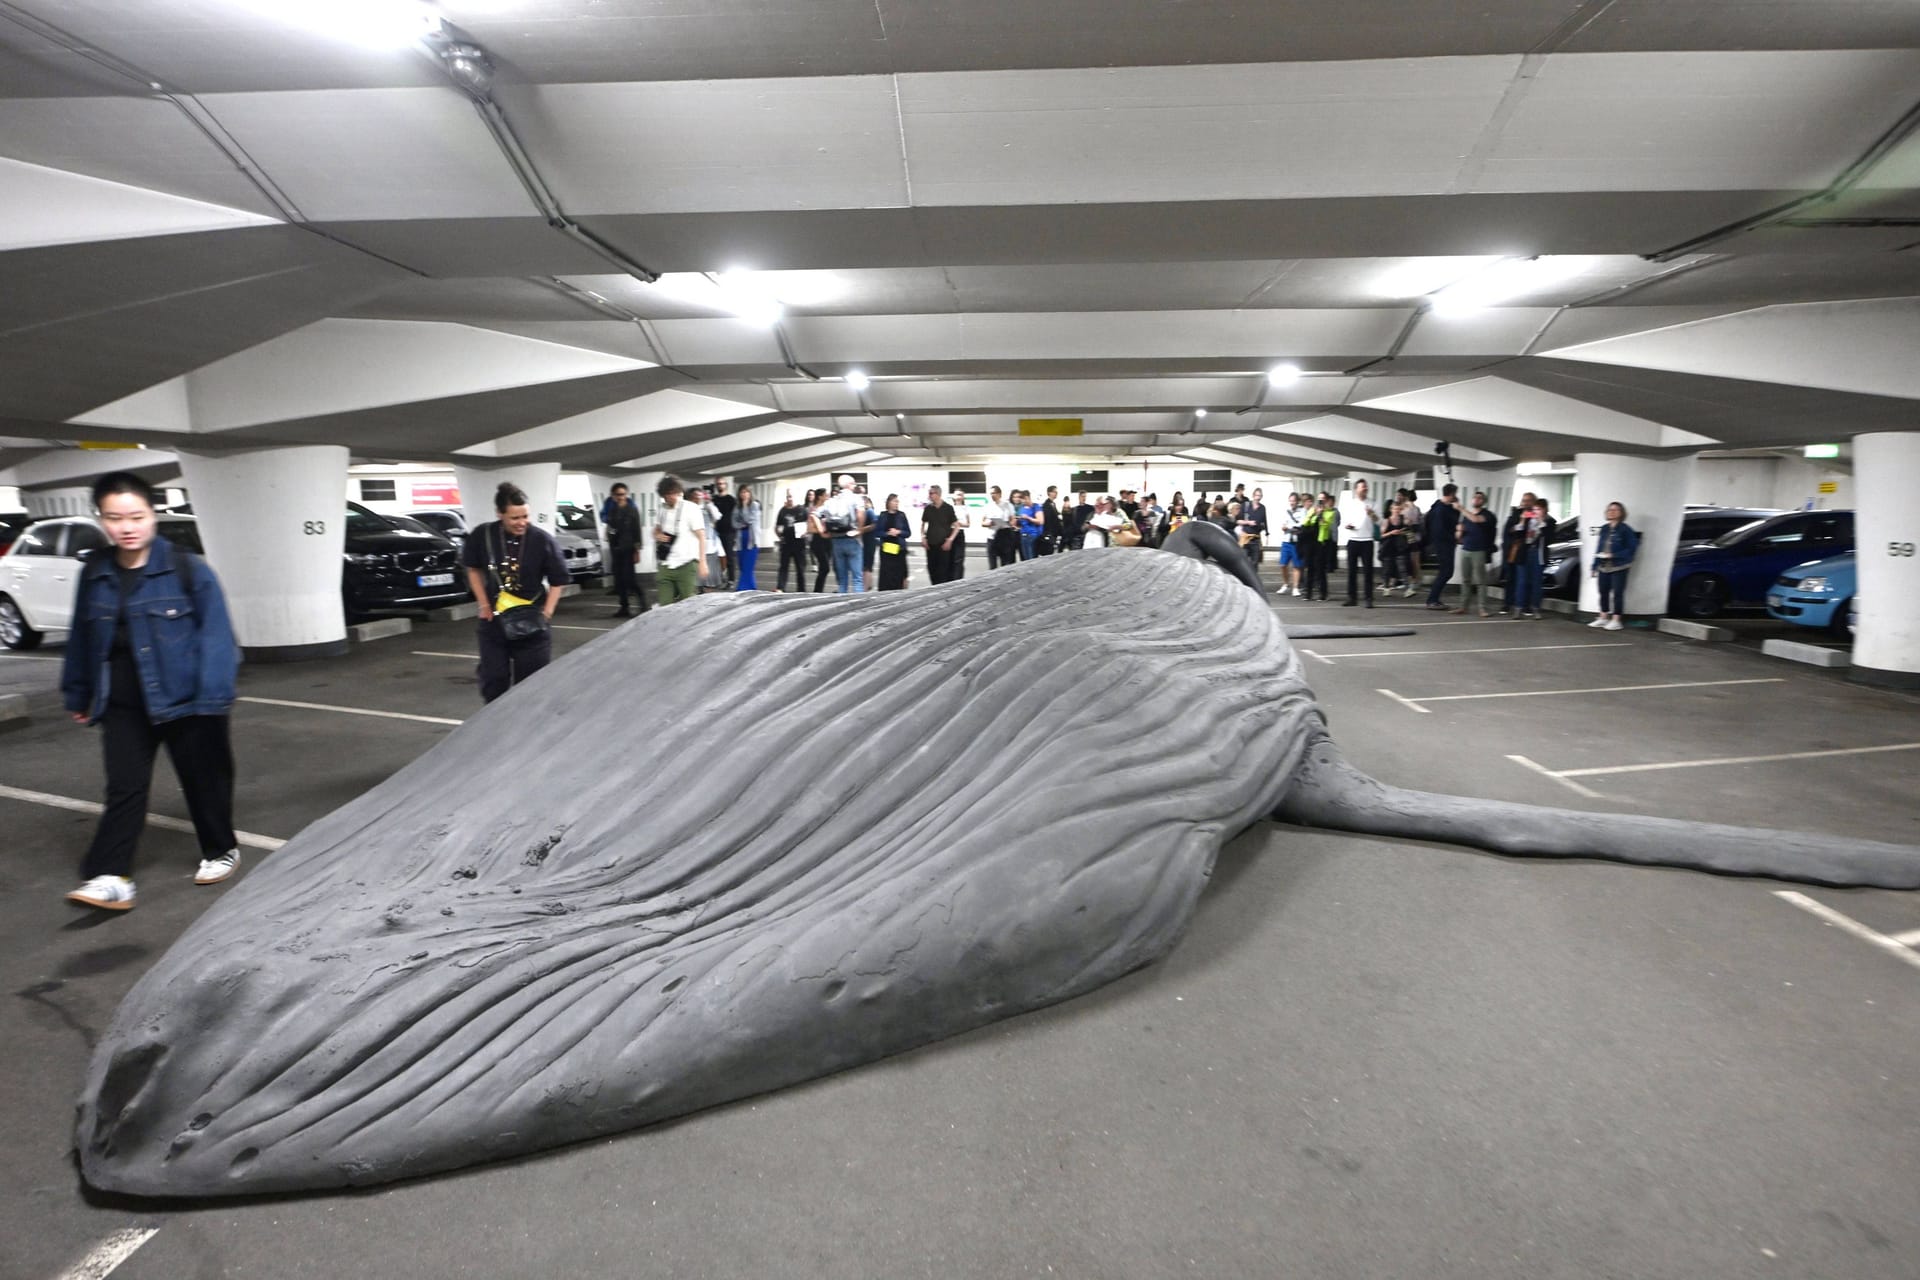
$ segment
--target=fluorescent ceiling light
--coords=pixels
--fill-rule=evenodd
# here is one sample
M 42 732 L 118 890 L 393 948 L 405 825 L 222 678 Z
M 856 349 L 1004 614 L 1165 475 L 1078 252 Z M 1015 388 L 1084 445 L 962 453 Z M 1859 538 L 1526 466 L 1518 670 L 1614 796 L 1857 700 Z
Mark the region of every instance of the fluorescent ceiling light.
M 1277 387 L 1291 385 L 1299 381 L 1302 376 L 1302 372 L 1297 366 L 1289 364 L 1277 364 L 1268 370 L 1267 375 L 1268 382 L 1272 385 Z
M 1829 458 L 1838 458 L 1840 454 L 1840 447 L 1836 444 L 1812 444 L 1804 447 L 1803 456 L 1808 459 Z
M 1383 298 L 1416 299 L 1445 288 L 1500 260 L 1499 256 L 1450 256 L 1412 258 L 1401 260 L 1373 281 L 1372 292 Z
M 857 392 L 863 392 L 868 389 L 871 384 L 870 378 L 863 372 L 857 369 L 848 371 L 844 379 L 847 385 Z
M 1197 408 L 1194 412 L 1194 416 L 1199 419 L 1203 419 L 1207 417 L 1209 412 L 1206 408 Z
M 782 319 L 784 309 L 780 302 L 757 289 L 751 273 L 723 273 L 717 277 L 704 273 L 667 273 L 648 287 L 682 302 L 719 312 L 730 314 L 764 327 L 771 327 Z
M 1596 259 L 1580 255 L 1552 255 L 1528 258 L 1509 258 L 1497 261 L 1429 295 L 1430 308 L 1438 315 L 1459 315 L 1469 313 L 1543 290 L 1589 270 Z
M 443 20 L 433 7 L 418 0 L 240 0 L 243 5 L 257 12 L 278 18 L 329 36 L 378 49 L 403 49 L 438 31 Z
M 1520 476 L 1529 476 L 1549 473 L 1553 468 L 1553 463 L 1542 461 L 1535 462 L 1519 462 L 1516 466 L 1516 473 Z

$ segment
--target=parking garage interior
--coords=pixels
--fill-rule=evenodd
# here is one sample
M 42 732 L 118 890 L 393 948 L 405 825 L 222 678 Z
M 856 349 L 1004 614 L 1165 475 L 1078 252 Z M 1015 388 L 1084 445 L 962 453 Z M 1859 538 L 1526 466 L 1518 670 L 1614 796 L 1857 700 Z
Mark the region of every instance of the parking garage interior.
M 1166 960 L 1079 999 L 787 1090 L 545 1154 L 330 1195 L 158 1203 L 94 1192 L 77 1176 L 73 1104 L 93 1047 L 126 991 L 223 894 L 244 892 L 246 868 L 436 747 L 477 711 L 475 625 L 452 567 L 352 544 L 352 510 L 429 540 L 493 517 L 487 497 L 509 479 L 579 567 L 555 617 L 553 675 L 624 622 L 609 615 L 599 505 L 617 481 L 643 498 L 663 476 L 753 486 L 771 578 L 774 509 L 852 472 L 877 498 L 935 487 L 1550 497 L 1561 572 L 1542 619 L 1423 611 L 1419 597 L 1383 596 L 1367 620 L 1410 633 L 1296 641 L 1303 670 L 1344 750 L 1373 775 L 1411 788 L 1595 811 L 1920 844 L 1920 13 L 1904 0 L 0 0 L 0 1275 L 1912 1276 L 1920 1274 L 1920 898 L 1585 861 L 1533 860 L 1264 822 L 1230 840 L 1180 947 Z M 92 551 L 90 486 L 130 469 L 219 577 L 247 657 L 232 715 L 244 870 L 237 884 L 200 888 L 180 791 L 163 766 L 141 852 L 136 911 L 88 914 L 61 901 L 100 809 L 100 746 L 67 719 L 60 621 L 79 551 Z M 1644 537 L 1619 632 L 1584 626 L 1599 606 L 1590 564 L 1604 507 L 1622 501 Z M 1346 625 L 1334 601 L 1283 591 L 1272 548 L 1258 574 L 1285 625 Z M 607 761 L 590 739 L 538 762 L 542 795 Z M 688 739 L 724 770 L 725 688 Z M 1150 754 L 1154 723 L 1114 723 L 1106 746 Z M 408 588 L 375 598 L 354 585 L 376 569 Z

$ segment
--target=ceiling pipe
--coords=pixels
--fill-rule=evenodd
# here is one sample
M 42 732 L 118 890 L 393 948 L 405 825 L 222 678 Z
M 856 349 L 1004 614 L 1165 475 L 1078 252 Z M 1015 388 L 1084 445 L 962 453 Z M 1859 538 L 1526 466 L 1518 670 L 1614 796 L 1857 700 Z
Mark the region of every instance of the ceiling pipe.
M 1749 216 L 1657 252 L 1643 255 L 1649 261 L 1666 262 L 1742 233 L 1787 220 L 1813 207 L 1837 201 L 1867 176 L 1869 172 L 1903 144 L 1920 126 L 1920 103 L 1915 103 L 1823 189 Z
M 421 43 L 445 73 L 450 83 L 467 97 L 528 196 L 550 226 L 624 273 L 648 285 L 658 282 L 660 275 L 569 217 L 541 174 L 502 108 L 491 94 L 495 68 L 483 47 L 455 25 L 444 23 Z
M 429 278 L 429 273 L 354 243 L 312 224 L 285 191 L 270 177 L 193 94 L 170 86 L 152 73 L 4 0 L 0 0 L 0 16 L 51 44 L 137 86 L 141 93 L 172 105 L 241 174 L 285 224 L 423 279 Z

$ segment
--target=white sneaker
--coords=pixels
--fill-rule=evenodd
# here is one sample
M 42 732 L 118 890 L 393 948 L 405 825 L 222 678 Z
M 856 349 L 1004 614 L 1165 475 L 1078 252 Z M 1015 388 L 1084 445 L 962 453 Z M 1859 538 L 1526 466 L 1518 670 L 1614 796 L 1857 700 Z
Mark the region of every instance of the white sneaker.
M 237 869 L 240 863 L 240 854 L 237 848 L 223 854 L 203 859 L 200 863 L 193 882 L 197 885 L 208 885 L 220 882 L 231 876 Z
M 135 888 L 132 879 L 116 876 L 104 875 L 94 877 L 66 895 L 67 900 L 79 904 L 107 910 L 122 911 L 130 909 L 135 905 Z
M 1607 627 L 1607 619 L 1603 616 L 1594 619 L 1587 624 L 1591 628 L 1599 629 Z
M 1618 631 L 1624 629 L 1622 622 L 1616 618 L 1608 620 L 1605 624 L 1604 629 L 1611 631 Z

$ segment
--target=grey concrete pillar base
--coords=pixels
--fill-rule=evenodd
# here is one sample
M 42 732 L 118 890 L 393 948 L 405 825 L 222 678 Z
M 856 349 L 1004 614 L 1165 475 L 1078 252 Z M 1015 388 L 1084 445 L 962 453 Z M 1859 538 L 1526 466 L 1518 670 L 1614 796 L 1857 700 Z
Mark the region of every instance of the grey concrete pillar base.
M 1907 690 L 1920 690 L 1920 672 L 1891 670 L 1867 667 L 1855 664 L 1849 668 L 1848 679 L 1860 683 L 1880 687 Z
M 245 661 L 260 663 L 288 663 L 340 656 L 348 651 L 349 645 L 347 639 L 343 638 L 339 640 L 302 644 L 255 646 L 243 646 L 242 651 Z

